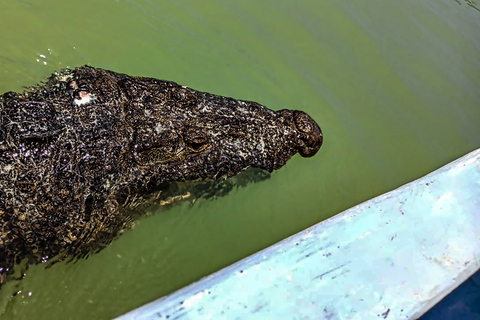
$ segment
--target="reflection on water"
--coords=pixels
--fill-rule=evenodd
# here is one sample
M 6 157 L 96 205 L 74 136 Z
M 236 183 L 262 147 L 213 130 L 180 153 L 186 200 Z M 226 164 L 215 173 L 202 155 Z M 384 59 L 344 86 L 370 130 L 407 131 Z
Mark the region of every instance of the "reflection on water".
M 477 4 L 473 1 L 469 0 L 463 0 L 467 5 L 476 10 L 480 12 L 480 9 L 479 9 Z M 461 5 L 462 4 L 460 0 L 456 0 L 454 1 Z

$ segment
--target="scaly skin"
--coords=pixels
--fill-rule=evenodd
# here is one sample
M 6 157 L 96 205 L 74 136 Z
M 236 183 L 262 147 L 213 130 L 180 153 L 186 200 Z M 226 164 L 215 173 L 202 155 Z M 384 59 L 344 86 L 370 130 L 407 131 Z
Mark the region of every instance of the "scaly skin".
M 140 77 L 133 77 L 87 66 L 69 70 L 63 70 L 51 76 L 46 83 L 30 89 L 21 94 L 10 92 L 0 96 L 0 283 L 5 280 L 5 275 L 11 273 L 14 264 L 25 258 L 34 263 L 59 255 L 80 255 L 102 248 L 132 223 L 134 210 L 124 210 L 137 207 L 154 195 L 161 200 L 162 191 L 171 182 L 210 180 L 234 176 L 249 167 L 255 167 L 270 171 L 280 168 L 297 152 L 306 157 L 313 156 L 321 146 L 323 138 L 320 128 L 308 115 L 300 111 L 287 110 L 273 111 L 257 103 L 233 99 L 196 91 L 172 82 Z

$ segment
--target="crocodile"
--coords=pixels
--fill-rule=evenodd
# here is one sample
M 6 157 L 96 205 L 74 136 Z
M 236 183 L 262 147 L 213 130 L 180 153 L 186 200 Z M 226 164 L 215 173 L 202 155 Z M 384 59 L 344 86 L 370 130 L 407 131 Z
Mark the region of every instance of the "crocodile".
M 89 66 L 56 71 L 44 82 L 19 93 L 7 92 L 0 96 L 0 284 L 6 280 L 16 264 L 26 260 L 30 263 L 44 262 L 53 257 L 81 256 L 103 248 L 125 230 L 132 226 L 136 212 L 152 199 L 166 204 L 189 195 L 167 196 L 169 187 L 174 183 L 193 184 L 200 181 L 218 181 L 235 176 L 250 167 L 270 172 L 283 166 L 296 152 L 306 158 L 316 154 L 323 142 L 323 134 L 317 123 L 305 112 L 285 109 L 273 111 L 255 102 L 239 100 L 198 91 L 172 82 L 152 78 L 131 76 Z

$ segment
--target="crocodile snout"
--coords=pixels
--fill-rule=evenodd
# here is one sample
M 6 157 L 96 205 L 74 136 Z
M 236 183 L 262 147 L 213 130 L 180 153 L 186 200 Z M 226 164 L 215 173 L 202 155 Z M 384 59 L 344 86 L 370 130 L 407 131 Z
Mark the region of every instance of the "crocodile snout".
M 318 151 L 322 145 L 323 141 L 323 135 L 321 130 L 317 123 L 307 114 L 301 111 L 293 111 L 293 122 L 296 128 L 300 135 L 299 148 L 299 154 L 303 157 L 311 157 L 315 155 Z

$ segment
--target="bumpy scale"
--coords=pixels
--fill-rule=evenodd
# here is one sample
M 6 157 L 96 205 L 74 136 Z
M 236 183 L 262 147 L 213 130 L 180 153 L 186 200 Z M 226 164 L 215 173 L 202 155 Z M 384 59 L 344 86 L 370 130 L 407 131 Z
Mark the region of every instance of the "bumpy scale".
M 233 176 L 251 166 L 270 171 L 281 168 L 296 152 L 305 157 L 313 156 L 320 148 L 323 138 L 320 128 L 305 112 L 290 110 L 273 111 L 257 103 L 239 100 L 196 91 L 173 82 L 141 77 L 133 77 L 87 66 L 54 73 L 46 83 L 30 89 L 21 94 L 8 92 L 0 96 L 0 285 L 13 270 L 14 264 L 26 258 L 32 263 L 42 261 L 60 254 L 78 256 L 103 247 L 132 224 L 134 210 L 125 210 L 137 207 L 172 182 L 211 180 Z

